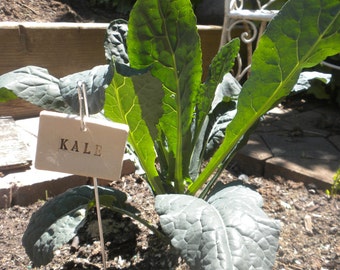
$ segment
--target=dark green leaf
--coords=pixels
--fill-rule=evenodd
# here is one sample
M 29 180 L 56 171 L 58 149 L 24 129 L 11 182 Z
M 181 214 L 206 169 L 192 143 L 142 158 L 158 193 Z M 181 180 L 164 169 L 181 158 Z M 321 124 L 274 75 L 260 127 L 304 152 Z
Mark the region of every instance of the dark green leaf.
M 239 39 L 234 39 L 222 47 L 217 54 L 213 59 L 211 64 L 209 68 L 209 72 L 208 77 L 206 83 L 201 86 L 200 92 L 198 96 L 197 103 L 197 124 L 199 128 L 201 125 L 201 121 L 203 121 L 205 116 L 212 110 L 211 106 L 216 106 L 216 104 L 212 104 L 213 100 L 216 90 L 217 86 L 221 83 L 225 75 L 230 71 L 234 64 L 235 59 L 239 51 L 240 42 Z
M 200 172 L 203 160 L 208 160 L 224 139 L 224 134 L 226 127 L 232 120 L 236 113 L 237 98 L 241 90 L 241 86 L 235 78 L 228 72 L 223 78 L 222 82 L 216 87 L 214 99 L 210 102 L 211 106 L 210 111 L 203 124 L 193 152 L 190 167 L 190 173 L 191 179 L 195 180 Z
M 106 36 L 104 44 L 106 61 L 110 62 L 113 59 L 117 67 L 117 63 L 128 65 L 129 63 L 129 59 L 127 54 L 126 43 L 127 32 L 128 30 L 127 21 L 120 19 L 111 22 L 108 27 L 106 32 Z
M 32 216 L 23 237 L 22 241 L 25 248 L 26 252 L 32 261 L 35 267 L 48 264 L 53 259 L 53 251 L 69 241 L 75 236 L 85 217 L 86 209 L 89 202 L 94 200 L 94 194 L 93 187 L 89 186 L 81 186 L 69 190 L 48 201 L 36 212 Z M 102 187 L 98 187 L 99 195 L 107 195 L 116 198 L 113 201 L 115 205 L 120 207 L 124 206 L 128 209 L 134 209 L 125 203 L 127 198 L 125 193 L 120 191 Z

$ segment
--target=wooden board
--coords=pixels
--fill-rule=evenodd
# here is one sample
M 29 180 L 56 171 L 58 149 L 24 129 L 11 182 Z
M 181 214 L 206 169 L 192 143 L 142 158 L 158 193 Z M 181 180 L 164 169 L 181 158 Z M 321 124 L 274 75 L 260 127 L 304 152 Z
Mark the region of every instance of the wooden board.
M 97 65 L 106 64 L 104 49 L 104 44 L 106 29 L 109 24 L 103 23 L 40 23 L 28 22 L 22 23 L 0 22 L 0 60 L 0 74 L 4 73 L 29 65 L 34 65 L 49 69 L 50 74 L 58 78 L 77 72 L 89 69 Z M 204 26 L 198 25 L 198 29 L 201 39 L 203 59 L 203 68 L 205 76 L 211 60 L 218 50 L 222 30 L 222 26 Z
M 90 23 L 86 24 L 64 23 L 6 23 L 0 23 L 0 40 L 2 41 L 0 45 L 0 74 L 8 72 L 29 65 L 34 65 L 49 69 L 50 74 L 58 78 L 77 72 L 89 69 L 97 65 L 106 64 L 104 49 L 104 41 L 107 24 L 98 24 Z
M 12 116 L 15 120 L 28 118 L 35 117 L 39 116 L 39 114 L 42 109 L 43 108 L 34 105 L 29 102 L 23 100 L 19 98 L 14 100 L 13 100 L 3 103 L 0 102 L 0 117 L 7 116 Z
M 18 130 L 12 117 L 0 117 L 0 173 L 8 172 L 10 170 L 17 170 L 27 168 L 31 165 L 32 161 L 28 150 L 25 143 L 21 139 Z
M 98 65 L 106 64 L 104 49 L 104 42 L 106 31 L 108 24 L 104 23 L 46 23 L 26 22 L 22 23 L 10 22 L 0 22 L 0 60 L 0 75 L 29 65 L 33 65 L 48 69 L 49 73 L 55 77 L 58 78 L 74 73 L 90 69 Z M 203 69 L 203 79 L 204 81 L 208 73 L 208 67 L 218 50 L 222 28 L 221 26 L 198 26 L 198 31 L 201 38 Z M 21 100 L 16 100 L 2 104 L 0 102 L 0 116 L 12 116 L 16 119 L 38 116 L 40 109 Z

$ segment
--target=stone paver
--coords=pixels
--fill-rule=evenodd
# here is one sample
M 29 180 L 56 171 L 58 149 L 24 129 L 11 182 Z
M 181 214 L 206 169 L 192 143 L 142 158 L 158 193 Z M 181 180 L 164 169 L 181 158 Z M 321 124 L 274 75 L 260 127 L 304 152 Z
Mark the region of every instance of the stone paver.
M 335 136 L 331 136 L 328 138 L 329 140 L 336 148 L 337 149 L 340 151 L 340 135 L 333 135 Z
M 322 137 L 297 137 L 279 136 L 272 134 L 265 134 L 261 136 L 271 150 L 273 156 L 278 157 L 292 157 L 304 159 L 327 160 L 329 161 L 334 160 L 332 161 L 340 160 L 340 152 L 326 139 Z
M 319 188 L 328 188 L 333 181 L 332 179 L 334 174 L 339 166 L 339 162 L 335 161 L 327 161 L 323 162 L 319 160 L 311 159 L 306 159 L 290 157 L 274 157 L 267 160 L 265 166 L 264 172 L 264 177 L 273 179 L 278 176 L 280 176 L 286 179 L 293 180 L 299 182 L 310 183 L 314 183 Z
M 245 174 L 264 175 L 264 169 L 266 160 L 272 157 L 272 153 L 265 144 L 263 140 L 259 135 L 256 134 L 251 136 L 248 142 L 246 147 L 242 148 L 238 153 L 235 158 L 235 160 L 242 169 Z
M 235 160 L 243 172 L 250 175 L 256 175 L 271 178 L 279 176 L 291 180 L 315 184 L 321 188 L 329 187 L 333 182 L 333 177 L 335 173 L 340 166 L 340 110 L 335 108 L 315 106 L 308 105 L 305 110 L 301 112 L 294 110 L 284 110 L 277 107 L 272 110 L 264 119 L 260 124 L 246 146 L 236 155 Z

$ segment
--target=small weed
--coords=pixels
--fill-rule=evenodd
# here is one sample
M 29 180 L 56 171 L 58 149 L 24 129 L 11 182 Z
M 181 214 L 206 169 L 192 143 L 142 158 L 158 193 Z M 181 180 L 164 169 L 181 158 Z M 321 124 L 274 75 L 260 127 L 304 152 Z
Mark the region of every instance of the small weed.
M 339 168 L 333 177 L 333 183 L 329 191 L 327 188 L 326 193 L 329 196 L 333 196 L 337 195 L 340 190 L 340 168 Z

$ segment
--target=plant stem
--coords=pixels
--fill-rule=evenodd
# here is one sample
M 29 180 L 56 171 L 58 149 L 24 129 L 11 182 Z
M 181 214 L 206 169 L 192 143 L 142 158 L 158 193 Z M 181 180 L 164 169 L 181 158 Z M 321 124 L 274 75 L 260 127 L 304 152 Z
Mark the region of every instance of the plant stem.
M 131 212 L 125 210 L 121 208 L 117 207 L 110 205 L 112 206 L 109 206 L 110 209 L 117 212 L 121 214 L 124 214 L 136 220 L 142 224 L 154 233 L 160 239 L 168 244 L 170 244 L 170 240 L 166 235 L 159 231 L 156 227 L 152 225 L 147 221 L 143 219 Z

